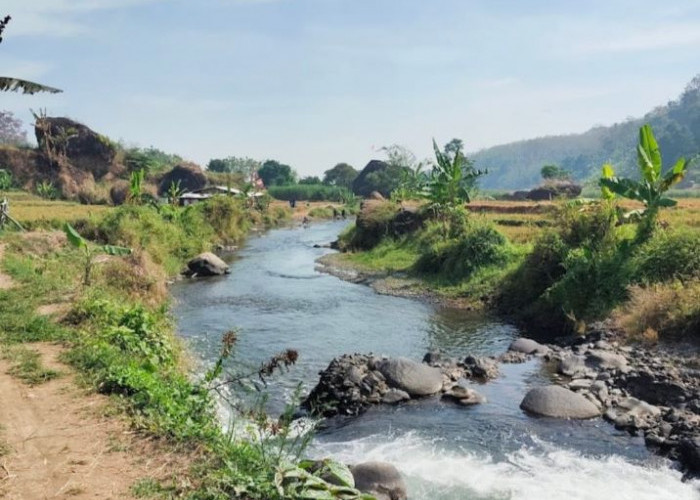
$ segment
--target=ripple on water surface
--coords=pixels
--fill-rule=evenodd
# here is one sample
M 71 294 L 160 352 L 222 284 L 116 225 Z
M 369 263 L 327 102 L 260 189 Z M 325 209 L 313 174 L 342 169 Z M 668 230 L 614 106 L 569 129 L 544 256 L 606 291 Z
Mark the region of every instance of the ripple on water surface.
M 374 459 L 394 462 L 408 479 L 412 499 L 500 499 L 527 500 L 600 499 L 610 495 L 617 500 L 699 500 L 698 484 L 682 483 L 679 474 L 644 448 L 643 440 L 622 434 L 600 419 L 582 422 L 532 418 L 522 413 L 518 406 L 527 388 L 549 382 L 549 374 L 537 361 L 516 365 L 503 365 L 501 377 L 485 385 L 473 385 L 489 399 L 487 404 L 466 408 L 430 399 L 395 407 L 373 409 L 356 419 L 331 421 L 318 435 L 312 452 L 319 455 L 331 454 L 350 463 Z M 251 239 L 231 263 L 232 275 L 211 280 L 185 281 L 173 287 L 179 330 L 206 365 L 217 358 L 222 334 L 235 326 L 241 331 L 230 367 L 255 366 L 286 347 L 298 349 L 301 360 L 291 371 L 270 380 L 271 411 L 280 411 L 287 397 L 299 383 L 309 390 L 332 358 L 345 353 L 367 352 L 420 359 L 429 349 L 439 349 L 451 356 L 500 354 L 518 333 L 515 327 L 501 321 L 461 310 L 437 308 L 412 300 L 375 294 L 369 287 L 349 283 L 315 271 L 314 260 L 330 251 L 313 245 L 333 241 L 345 223 L 331 222 L 304 229 L 276 230 Z

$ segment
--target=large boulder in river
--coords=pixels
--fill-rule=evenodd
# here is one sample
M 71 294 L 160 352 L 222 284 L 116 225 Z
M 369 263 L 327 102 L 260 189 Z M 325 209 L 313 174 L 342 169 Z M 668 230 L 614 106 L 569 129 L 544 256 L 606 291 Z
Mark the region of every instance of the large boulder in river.
M 356 489 L 360 491 L 374 496 L 379 500 L 405 500 L 408 498 L 405 483 L 399 471 L 391 464 L 383 462 L 365 462 L 350 467 L 354 480 Z
M 590 401 L 580 394 L 571 391 L 563 387 L 555 385 L 534 388 L 529 391 L 521 403 L 520 408 L 531 413 L 544 416 L 559 418 L 582 419 L 597 417 L 600 413 L 599 409 Z
M 227 274 L 229 271 L 229 267 L 221 258 L 210 252 L 205 252 L 192 259 L 187 263 L 187 274 L 191 276 L 211 276 Z
M 434 394 L 440 391 L 443 385 L 443 379 L 441 370 L 409 359 L 400 357 L 396 358 L 383 360 L 378 363 L 377 367 L 379 371 L 386 379 L 389 386 L 403 390 L 412 396 L 425 396 Z

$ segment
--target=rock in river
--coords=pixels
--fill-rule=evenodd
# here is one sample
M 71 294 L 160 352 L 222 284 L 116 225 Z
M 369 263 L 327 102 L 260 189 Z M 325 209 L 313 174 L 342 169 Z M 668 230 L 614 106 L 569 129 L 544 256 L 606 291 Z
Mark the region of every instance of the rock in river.
M 379 500 L 407 500 L 406 485 L 400 473 L 393 465 L 383 462 L 364 462 L 350 467 L 355 483 L 355 487 L 362 492 L 373 495 Z
M 549 353 L 549 348 L 531 339 L 525 338 L 519 338 L 513 341 L 509 347 L 509 351 L 521 352 L 525 354 L 532 354 L 543 355 Z
M 405 358 L 396 358 L 386 359 L 379 362 L 377 367 L 379 371 L 386 379 L 389 386 L 400 389 L 407 392 L 410 396 L 425 396 L 437 393 L 442 389 L 443 381 L 442 373 L 439 369 Z
M 221 258 L 210 252 L 204 252 L 191 259 L 187 264 L 187 269 L 186 274 L 193 276 L 211 276 L 227 274 L 229 271 L 229 267 Z
M 599 409 L 591 402 L 583 396 L 560 386 L 551 385 L 547 386 L 534 388 L 529 391 L 521 403 L 520 408 L 529 412 L 539 415 L 560 418 L 584 419 L 595 417 L 600 414 Z

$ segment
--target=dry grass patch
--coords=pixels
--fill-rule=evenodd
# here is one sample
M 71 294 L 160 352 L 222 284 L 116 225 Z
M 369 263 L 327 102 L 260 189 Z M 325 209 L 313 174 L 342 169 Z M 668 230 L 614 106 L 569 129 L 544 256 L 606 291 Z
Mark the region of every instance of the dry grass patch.
M 667 338 L 682 338 L 696 341 L 700 340 L 700 280 L 694 280 L 688 283 L 675 282 L 642 286 L 636 285 L 629 288 L 630 299 L 613 313 L 613 317 L 617 323 L 631 338 L 649 341 Z

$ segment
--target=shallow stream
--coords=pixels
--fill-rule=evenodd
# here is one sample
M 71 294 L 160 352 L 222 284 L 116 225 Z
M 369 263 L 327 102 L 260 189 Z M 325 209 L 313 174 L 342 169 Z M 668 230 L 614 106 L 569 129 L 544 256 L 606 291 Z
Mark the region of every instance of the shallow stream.
M 537 360 L 523 364 L 503 365 L 501 378 L 475 388 L 489 399 L 486 404 L 465 408 L 431 398 L 394 407 L 374 408 L 358 418 L 334 420 L 313 439 L 311 455 L 331 456 L 348 463 L 370 460 L 390 461 L 405 475 L 411 500 L 484 499 L 562 500 L 568 499 L 700 500 L 699 483 L 683 483 L 671 464 L 646 451 L 642 438 L 631 438 L 602 420 L 572 421 L 528 417 L 518 407 L 528 387 L 548 382 L 549 374 Z M 287 347 L 299 350 L 299 362 L 289 371 L 269 379 L 270 409 L 278 412 L 300 383 L 306 392 L 318 381 L 318 374 L 334 356 L 355 352 L 405 356 L 420 360 L 427 351 L 437 348 L 450 356 L 501 354 L 519 331 L 514 326 L 481 314 L 437 307 L 416 300 L 380 295 L 367 286 L 349 283 L 316 270 L 315 260 L 331 250 L 313 247 L 333 241 L 346 222 L 319 223 L 308 228 L 278 229 L 251 238 L 231 262 L 231 274 L 225 277 L 177 283 L 173 288 L 178 329 L 204 367 L 218 357 L 223 333 L 235 327 L 240 331 L 231 366 L 255 366 Z

